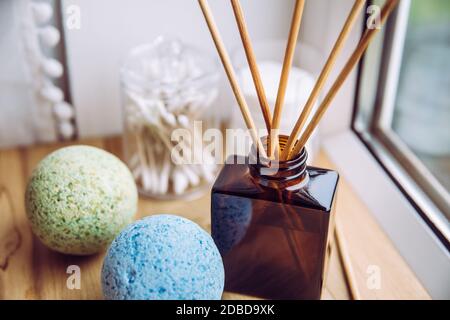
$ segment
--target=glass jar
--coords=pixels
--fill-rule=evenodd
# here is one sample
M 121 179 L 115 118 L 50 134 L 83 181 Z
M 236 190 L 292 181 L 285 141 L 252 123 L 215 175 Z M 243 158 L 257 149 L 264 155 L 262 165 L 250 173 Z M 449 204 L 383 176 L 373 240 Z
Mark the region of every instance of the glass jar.
M 194 48 L 187 46 L 176 40 L 168 40 L 161 37 L 152 43 L 141 45 L 131 50 L 121 69 L 121 81 L 124 127 L 123 143 L 126 161 L 131 170 L 142 195 L 161 199 L 188 198 L 196 197 L 209 188 L 215 177 L 218 167 L 211 161 L 196 161 L 199 156 L 206 158 L 213 156 L 204 149 L 201 141 L 204 129 L 219 127 L 218 116 L 212 108 L 218 94 L 219 68 L 216 60 Z M 180 155 L 172 150 L 181 144 L 192 153 L 192 158 L 179 161 Z M 189 132 L 189 139 L 175 140 L 173 135 L 177 128 Z
M 334 227 L 334 209 L 338 180 L 338 173 L 334 171 L 307 166 L 307 153 L 305 148 L 292 160 L 273 163 L 257 157 L 255 147 L 246 159 L 229 159 L 219 175 L 212 189 L 212 236 L 221 253 L 225 268 L 225 290 L 270 299 L 320 299 L 330 253 Z M 280 148 L 285 147 L 288 136 L 280 136 Z

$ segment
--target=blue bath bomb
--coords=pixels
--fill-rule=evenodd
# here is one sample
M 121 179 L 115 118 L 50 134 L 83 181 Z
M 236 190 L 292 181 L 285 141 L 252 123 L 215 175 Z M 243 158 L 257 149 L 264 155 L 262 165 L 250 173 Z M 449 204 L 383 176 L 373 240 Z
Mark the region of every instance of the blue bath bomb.
M 103 294 L 106 299 L 123 300 L 193 300 L 220 299 L 224 288 L 224 269 L 222 260 L 218 250 L 209 234 L 193 222 L 182 217 L 171 215 L 157 215 L 142 219 L 126 227 L 112 243 L 104 260 L 102 271 L 102 284 Z

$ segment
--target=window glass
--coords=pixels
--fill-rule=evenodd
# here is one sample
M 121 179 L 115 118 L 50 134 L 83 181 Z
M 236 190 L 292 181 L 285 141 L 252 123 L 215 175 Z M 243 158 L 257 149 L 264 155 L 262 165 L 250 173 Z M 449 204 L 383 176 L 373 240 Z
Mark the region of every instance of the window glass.
M 411 6 L 399 79 L 398 90 L 392 120 L 392 129 L 423 163 L 437 179 L 448 192 L 450 188 L 450 0 L 415 0 L 411 2 Z

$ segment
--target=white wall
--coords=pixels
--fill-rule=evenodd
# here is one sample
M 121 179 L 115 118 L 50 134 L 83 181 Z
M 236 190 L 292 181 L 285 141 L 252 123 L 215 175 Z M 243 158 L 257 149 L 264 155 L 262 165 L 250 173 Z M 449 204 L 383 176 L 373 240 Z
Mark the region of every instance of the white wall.
M 76 109 L 78 130 L 81 137 L 119 133 L 121 129 L 120 97 L 118 72 L 121 61 L 129 49 L 138 44 L 151 41 L 161 34 L 177 37 L 217 56 L 196 0 L 62 0 L 62 18 L 67 19 L 67 7 L 73 3 L 81 9 L 81 30 L 65 30 L 70 92 Z M 27 67 L 20 45 L 21 38 L 12 4 L 24 3 L 32 0 L 3 0 L 0 4 L 1 27 L 0 78 L 0 147 L 51 140 L 55 138 L 53 121 L 50 114 L 40 114 L 34 103 L 31 90 L 33 78 L 27 77 Z M 352 0 L 307 0 L 301 31 L 301 40 L 321 50 L 323 58 L 327 55 L 353 2 Z M 294 0 L 241 0 L 253 41 L 258 41 L 277 38 L 286 39 L 288 32 Z M 353 102 L 355 76 L 352 75 L 335 101 L 325 118 L 321 133 L 332 134 L 347 126 Z M 231 51 L 241 45 L 229 0 L 209 0 L 226 44 Z M 216 107 L 225 117 L 231 112 L 238 112 L 228 84 L 223 76 L 221 96 Z M 40 119 L 38 123 L 48 123 L 45 128 L 36 127 L 34 119 Z M 349 44 L 342 57 L 347 57 L 353 46 Z M 360 34 L 357 29 L 352 36 L 354 44 Z M 340 59 L 337 66 L 342 66 L 344 59 Z M 35 0 L 53 3 L 55 0 Z
M 214 47 L 199 7 L 197 1 L 175 0 L 128 0 L 64 0 L 63 8 L 70 4 L 77 4 L 81 10 L 81 30 L 66 30 L 66 38 L 71 87 L 72 99 L 77 111 L 77 123 L 81 137 L 102 134 L 114 134 L 121 130 L 119 82 L 118 73 L 120 62 L 130 48 L 141 43 L 152 41 L 159 35 L 172 35 L 216 55 Z M 242 2 L 253 39 L 260 39 L 284 36 L 288 29 L 293 1 L 254 0 Z M 228 48 L 233 48 L 239 40 L 229 1 L 217 1 L 209 1 Z M 229 108 L 226 96 L 220 106 L 226 112 Z
M 103 134 L 114 134 L 121 131 L 119 78 L 118 73 L 120 62 L 130 48 L 144 42 L 151 41 L 161 34 L 174 36 L 210 52 L 216 56 L 214 47 L 196 0 L 173 0 L 63 0 L 63 17 L 68 17 L 64 13 L 68 5 L 75 4 L 81 9 L 81 30 L 66 30 L 66 40 L 72 101 L 77 109 L 77 119 L 78 131 L 81 137 Z M 328 53 L 353 2 L 352 0 L 309 0 L 306 5 L 301 34 L 302 40 L 312 44 Z M 287 38 L 294 0 L 277 1 L 273 0 L 242 0 L 243 5 L 251 35 L 253 41 L 275 38 Z M 229 1 L 225 0 L 209 0 L 226 45 L 230 50 L 238 45 L 240 41 Z M 228 85 L 223 83 L 224 93 L 217 106 L 224 114 L 235 106 Z M 329 123 L 325 133 L 334 131 L 347 120 L 339 120 L 340 110 L 331 110 L 328 116 Z M 337 98 L 336 105 L 346 104 L 353 101 L 352 91 L 348 90 Z M 353 88 L 353 84 L 348 84 L 347 88 Z
M 307 13 L 303 25 L 303 31 L 302 36 L 304 40 L 319 48 L 327 58 L 337 38 L 354 2 L 353 0 L 307 0 Z M 357 68 L 356 66 L 330 106 L 321 123 L 320 134 L 324 136 L 334 135 L 349 128 L 352 116 L 356 85 L 357 77 Z M 353 51 L 361 36 L 364 16 L 362 13 L 358 22 L 357 21 L 340 55 L 325 87 L 323 93 L 325 94 L 332 84 Z

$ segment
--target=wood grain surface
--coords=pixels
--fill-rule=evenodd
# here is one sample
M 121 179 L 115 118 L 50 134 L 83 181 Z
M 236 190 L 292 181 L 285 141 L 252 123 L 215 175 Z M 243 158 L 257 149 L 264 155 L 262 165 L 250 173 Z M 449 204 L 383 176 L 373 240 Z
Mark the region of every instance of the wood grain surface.
M 0 150 L 0 299 L 102 299 L 100 280 L 100 272 L 104 253 L 86 257 L 78 257 L 59 254 L 48 249 L 33 236 L 25 214 L 24 201 L 24 192 L 27 180 L 36 164 L 49 153 L 68 144 L 53 144 L 22 148 Z M 337 207 L 337 217 L 343 227 L 344 238 L 350 251 L 351 260 L 362 299 L 413 299 L 430 298 L 426 292 L 376 223 L 360 200 L 354 194 L 343 178 L 340 183 Z M 196 222 L 210 232 L 210 198 L 208 193 L 201 198 L 193 201 L 156 201 L 140 198 L 137 218 L 160 213 L 170 213 L 182 215 Z M 349 299 L 350 297 L 338 250 L 335 246 L 332 252 L 327 279 L 323 294 L 323 299 Z M 121 157 L 121 142 L 119 138 L 106 138 L 78 142 L 75 144 L 85 144 L 103 148 Z M 81 289 L 68 290 L 66 283 L 69 276 L 66 272 L 69 265 L 79 265 L 81 272 Z M 371 290 L 367 285 L 368 276 L 367 267 L 377 265 L 381 271 L 381 288 Z M 317 166 L 333 167 L 323 152 L 318 157 Z M 223 299 L 249 299 L 253 298 L 225 292 Z

